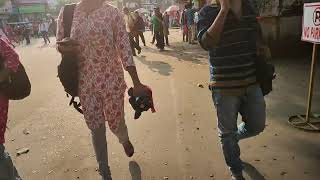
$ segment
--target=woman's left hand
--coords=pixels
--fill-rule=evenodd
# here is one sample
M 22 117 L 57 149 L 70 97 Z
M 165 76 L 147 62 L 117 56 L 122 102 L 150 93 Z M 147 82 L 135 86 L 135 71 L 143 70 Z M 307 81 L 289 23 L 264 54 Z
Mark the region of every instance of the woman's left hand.
M 150 93 L 148 89 L 150 89 L 145 85 L 144 85 L 141 83 L 138 84 L 133 87 L 133 95 L 135 96 L 150 95 Z

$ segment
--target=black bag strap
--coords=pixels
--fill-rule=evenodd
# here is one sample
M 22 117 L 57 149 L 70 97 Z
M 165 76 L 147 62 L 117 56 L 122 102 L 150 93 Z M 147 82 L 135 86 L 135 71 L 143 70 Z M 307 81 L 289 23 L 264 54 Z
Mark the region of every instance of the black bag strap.
M 70 37 L 72 24 L 73 20 L 74 12 L 76 5 L 77 4 L 68 4 L 64 6 L 63 15 L 63 22 L 64 34 L 64 38 L 69 37 Z
M 81 107 L 82 107 L 81 103 L 76 101 L 74 96 L 71 96 L 70 103 L 69 101 L 69 106 L 73 106 L 79 113 L 83 114 L 83 111 Z M 68 94 L 66 94 L 69 99 L 70 95 Z
M 73 105 L 76 110 L 80 113 L 83 114 L 83 110 L 81 109 L 81 105 L 80 101 L 79 103 L 75 101 L 75 97 L 72 97 L 69 103 L 69 106 Z

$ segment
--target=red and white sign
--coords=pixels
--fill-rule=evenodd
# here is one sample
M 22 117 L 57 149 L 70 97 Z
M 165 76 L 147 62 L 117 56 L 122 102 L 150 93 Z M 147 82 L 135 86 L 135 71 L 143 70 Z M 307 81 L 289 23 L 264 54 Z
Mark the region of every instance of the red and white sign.
M 302 41 L 312 42 L 313 43 L 320 44 L 320 2 L 318 3 L 305 3 L 304 6 L 303 25 L 302 36 Z

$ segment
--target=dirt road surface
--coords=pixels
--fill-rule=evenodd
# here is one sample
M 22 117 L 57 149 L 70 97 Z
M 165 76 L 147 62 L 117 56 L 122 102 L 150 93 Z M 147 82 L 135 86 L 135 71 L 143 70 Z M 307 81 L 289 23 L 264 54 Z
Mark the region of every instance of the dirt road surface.
M 126 100 L 126 116 L 130 137 L 135 146 L 136 152 L 133 158 L 127 158 L 124 153 L 122 147 L 111 133 L 107 131 L 110 164 L 114 180 L 160 180 L 168 178 L 170 180 L 230 180 L 229 172 L 225 165 L 217 135 L 216 116 L 210 93 L 207 88 L 207 83 L 209 76 L 207 57 L 207 53 L 201 50 L 198 45 L 188 45 L 183 43 L 178 30 L 173 30 L 170 35 L 171 45 L 165 52 L 159 53 L 154 46 L 148 43 L 141 54 L 135 60 L 142 81 L 153 89 L 157 113 L 153 114 L 149 112 L 143 114 L 139 120 L 133 120 L 133 111 Z M 27 180 L 70 180 L 74 179 L 93 180 L 99 179 L 89 131 L 81 115 L 68 105 L 68 101 L 57 77 L 57 66 L 60 60 L 54 45 L 44 46 L 42 40 L 33 40 L 32 45 L 18 47 L 17 49 L 31 79 L 33 87 L 31 96 L 23 101 L 11 102 L 6 146 L 13 158 L 21 176 Z M 296 59 L 274 59 L 278 74 L 273 93 L 266 98 L 268 107 L 268 120 L 265 132 L 257 137 L 241 142 L 242 158 L 247 164 L 245 169 L 246 178 L 256 180 L 318 180 L 320 176 L 319 166 L 320 162 L 320 134 L 301 131 L 293 128 L 286 123 L 289 115 L 304 113 L 309 72 L 310 57 Z M 318 77 L 315 87 L 314 111 L 319 113 L 319 81 Z M 15 152 L 22 148 L 29 148 L 31 152 L 17 157 Z M 146 32 L 147 40 L 151 39 L 150 32 Z M 132 85 L 127 75 L 128 86 Z M 202 84 L 205 88 L 200 88 L 197 84 Z M 31 134 L 25 135 L 24 130 Z

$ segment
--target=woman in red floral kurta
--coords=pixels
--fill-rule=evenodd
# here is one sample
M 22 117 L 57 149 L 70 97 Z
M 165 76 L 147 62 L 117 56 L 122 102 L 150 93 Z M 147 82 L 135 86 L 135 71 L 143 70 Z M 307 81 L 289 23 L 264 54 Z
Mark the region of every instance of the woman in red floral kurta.
M 143 93 L 145 86 L 141 84 L 136 72 L 129 41 L 128 35 L 126 30 L 123 16 L 118 9 L 108 4 L 102 0 L 83 0 L 76 5 L 73 22 L 71 30 L 71 39 L 76 41 L 81 45 L 77 48 L 69 49 L 59 45 L 58 49 L 61 53 L 69 51 L 75 51 L 79 56 L 79 95 L 81 103 L 83 107 L 84 115 L 87 125 L 92 132 L 93 142 L 99 164 L 100 172 L 105 179 L 111 179 L 107 162 L 107 154 L 105 132 L 105 121 L 107 121 L 112 132 L 117 136 L 124 147 L 125 151 L 128 156 L 132 156 L 134 152 L 133 147 L 129 141 L 127 129 L 124 119 L 124 94 L 126 89 L 123 68 L 128 71 L 132 78 L 135 88 L 135 93 Z M 58 25 L 57 40 L 62 40 L 64 35 L 63 22 L 63 8 L 58 19 Z

